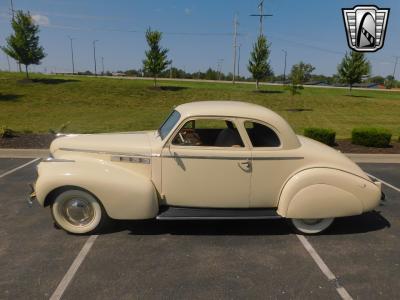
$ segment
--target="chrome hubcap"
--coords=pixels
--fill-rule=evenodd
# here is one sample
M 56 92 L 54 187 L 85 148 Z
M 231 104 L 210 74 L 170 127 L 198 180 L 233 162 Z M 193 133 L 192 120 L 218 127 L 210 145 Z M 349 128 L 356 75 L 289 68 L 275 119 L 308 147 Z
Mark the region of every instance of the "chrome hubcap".
M 89 224 L 93 219 L 94 215 L 94 211 L 91 205 L 87 200 L 79 198 L 74 198 L 67 200 L 64 204 L 62 208 L 62 213 L 65 219 L 70 223 L 74 225 L 83 226 Z
M 307 225 L 315 225 L 321 222 L 323 220 L 321 219 L 304 219 L 301 221 Z

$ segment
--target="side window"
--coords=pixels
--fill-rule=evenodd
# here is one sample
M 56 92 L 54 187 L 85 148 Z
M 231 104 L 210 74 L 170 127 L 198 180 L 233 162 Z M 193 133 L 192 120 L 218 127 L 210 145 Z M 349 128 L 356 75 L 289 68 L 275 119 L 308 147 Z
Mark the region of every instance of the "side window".
M 203 146 L 226 147 L 244 147 L 244 145 L 238 131 L 233 122 L 228 120 L 216 119 L 197 119 L 188 121 L 184 125 L 172 140 L 172 145 L 189 146 Z
M 262 124 L 256 122 L 246 121 L 245 123 L 245 127 L 250 139 L 253 146 L 254 147 L 279 147 L 281 144 L 279 138 L 275 132 L 270 128 Z

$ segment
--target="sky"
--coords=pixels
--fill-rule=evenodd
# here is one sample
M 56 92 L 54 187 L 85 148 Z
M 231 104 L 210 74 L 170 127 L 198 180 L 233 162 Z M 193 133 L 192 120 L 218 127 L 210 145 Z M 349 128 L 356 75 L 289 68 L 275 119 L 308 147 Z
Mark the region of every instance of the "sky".
M 164 32 L 161 45 L 169 49 L 169 57 L 173 62 L 173 66 L 184 69 L 188 72 L 205 71 L 208 67 L 217 68 L 218 60 L 223 59 L 222 70 L 227 73 L 233 71 L 233 16 L 238 14 L 238 42 L 241 46 L 239 67 L 240 75 L 249 75 L 246 67 L 253 44 L 258 34 L 259 26 L 259 19 L 248 15 L 258 13 L 258 0 L 198 0 L 154 0 L 150 1 L 142 0 L 13 0 L 14 8 L 29 11 L 40 26 L 40 41 L 47 54 L 41 65 L 33 67 L 32 71 L 49 72 L 72 72 L 70 43 L 69 36 L 73 38 L 76 71 L 94 70 L 92 41 L 97 39 L 96 50 L 98 71 L 102 69 L 100 57 L 104 57 L 104 69 L 114 71 L 141 68 L 146 46 L 144 33 L 148 27 Z M 293 64 L 303 61 L 311 64 L 316 68 L 314 74 L 332 75 L 336 73 L 337 67 L 348 48 L 341 9 L 350 8 L 358 4 L 374 4 L 381 8 L 391 8 L 384 48 L 367 56 L 372 66 L 372 75 L 381 75 L 386 76 L 392 74 L 396 55 L 400 55 L 400 4 L 399 0 L 364 2 L 344 0 L 325 1 L 317 0 L 265 0 L 265 13 L 274 15 L 264 19 L 264 32 L 271 45 L 270 63 L 275 74 L 282 74 L 284 67 L 284 48 L 287 52 L 287 74 Z M 4 45 L 6 37 L 11 33 L 10 18 L 10 0 L 0 0 L 0 45 Z M 4 53 L 0 53 L 0 69 L 8 69 L 7 59 Z M 12 71 L 17 69 L 16 63 L 11 61 Z

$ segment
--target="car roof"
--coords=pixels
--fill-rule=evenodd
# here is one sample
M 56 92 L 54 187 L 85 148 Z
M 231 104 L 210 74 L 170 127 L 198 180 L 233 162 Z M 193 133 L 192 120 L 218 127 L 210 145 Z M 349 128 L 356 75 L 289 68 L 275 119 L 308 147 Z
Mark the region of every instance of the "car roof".
M 254 118 L 257 116 L 265 116 L 270 115 L 275 113 L 268 109 L 262 106 L 251 103 L 238 101 L 196 101 L 198 102 L 193 102 L 182 104 L 176 107 L 176 110 L 187 117 L 190 116 L 197 116 L 201 115 L 214 116 L 226 116 L 237 117 Z
M 300 147 L 300 142 L 290 126 L 280 115 L 265 107 L 253 103 L 238 101 L 198 101 L 189 103 L 181 104 L 174 109 L 181 114 L 181 120 L 188 118 L 197 116 L 228 117 L 236 117 L 259 120 L 264 122 L 270 125 L 276 129 L 280 135 L 284 148 L 289 149 Z

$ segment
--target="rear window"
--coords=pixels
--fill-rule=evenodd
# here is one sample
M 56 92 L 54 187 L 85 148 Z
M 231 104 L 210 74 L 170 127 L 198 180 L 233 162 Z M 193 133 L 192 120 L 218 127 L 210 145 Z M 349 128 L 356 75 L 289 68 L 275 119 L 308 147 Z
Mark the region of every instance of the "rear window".
M 279 138 L 275 132 L 270 128 L 269 127 L 259 123 L 255 122 L 246 121 L 245 123 L 245 127 L 253 147 L 279 147 L 281 144 Z

